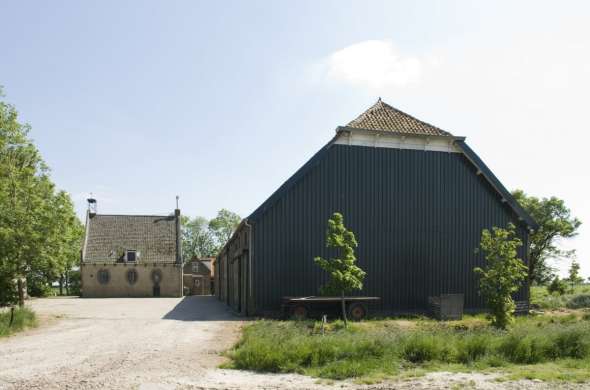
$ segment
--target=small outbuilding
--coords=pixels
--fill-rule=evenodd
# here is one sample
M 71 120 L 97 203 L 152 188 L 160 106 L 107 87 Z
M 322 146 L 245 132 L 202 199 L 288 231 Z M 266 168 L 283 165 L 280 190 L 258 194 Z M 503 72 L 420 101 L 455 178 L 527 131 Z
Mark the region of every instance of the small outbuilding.
M 213 266 L 214 258 L 208 257 L 203 258 L 195 258 L 185 263 L 183 274 L 185 294 L 188 295 L 211 295 L 213 292 Z
M 380 100 L 346 126 L 338 127 L 333 138 L 261 205 L 243 221 L 217 257 L 215 279 L 218 298 L 243 315 L 261 315 L 278 313 L 282 296 L 310 296 L 319 294 L 319 287 L 327 281 L 328 275 L 313 262 L 314 256 L 331 256 L 325 245 L 325 234 L 328 218 L 335 212 L 343 213 L 347 227 L 354 232 L 359 243 L 357 250 L 358 265 L 368 273 L 360 295 L 381 297 L 378 310 L 387 313 L 422 312 L 429 310 L 430 298 L 450 294 L 463 294 L 465 311 L 481 311 L 485 305 L 478 291 L 478 280 L 472 269 L 484 265 L 483 253 L 474 253 L 479 245 L 482 229 L 514 223 L 523 245 L 518 254 L 528 264 L 527 250 L 530 230 L 536 228 L 536 223 L 519 205 L 510 193 L 465 141 L 465 137 L 458 137 L 396 109 Z M 521 304 L 529 301 L 529 288 L 524 283 L 515 297 Z

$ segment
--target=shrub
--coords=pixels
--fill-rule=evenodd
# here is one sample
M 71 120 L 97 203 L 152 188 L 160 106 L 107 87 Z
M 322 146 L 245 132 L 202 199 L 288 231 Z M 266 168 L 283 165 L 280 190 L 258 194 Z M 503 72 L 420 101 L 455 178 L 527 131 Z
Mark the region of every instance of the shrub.
M 590 351 L 590 348 L 587 331 L 577 328 L 572 329 L 565 329 L 554 333 L 552 346 L 549 352 L 550 356 L 555 359 L 558 358 L 567 358 L 582 359 L 588 356 Z
M 406 360 L 413 363 L 420 363 L 435 360 L 440 360 L 443 355 L 444 350 L 440 338 L 429 334 L 417 334 L 409 337 L 405 342 L 402 351 L 402 357 Z
M 567 287 L 566 283 L 557 276 L 551 281 L 551 282 L 547 288 L 548 291 L 553 294 L 563 295 L 566 293 Z
M 579 294 L 581 295 L 576 295 L 569 300 L 566 305 L 568 308 L 573 309 L 586 308 L 590 308 L 590 294 Z
M 544 360 L 545 356 L 544 352 L 547 348 L 547 341 L 537 337 L 517 334 L 509 334 L 502 342 L 499 347 L 500 352 L 509 362 L 524 364 L 531 364 L 540 362 Z
M 456 358 L 458 362 L 466 364 L 471 363 L 485 356 L 491 347 L 491 339 L 490 335 L 480 334 L 470 336 L 466 336 L 458 341 L 456 347 Z

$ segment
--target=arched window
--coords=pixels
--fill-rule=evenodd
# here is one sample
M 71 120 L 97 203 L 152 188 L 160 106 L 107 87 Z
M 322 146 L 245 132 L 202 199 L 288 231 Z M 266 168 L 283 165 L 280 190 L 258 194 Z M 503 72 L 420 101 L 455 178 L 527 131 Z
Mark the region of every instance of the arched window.
M 98 271 L 97 276 L 98 282 L 103 285 L 105 285 L 109 283 L 110 279 L 110 274 L 108 270 L 106 269 L 102 269 Z
M 128 283 L 131 285 L 133 285 L 137 282 L 138 278 L 138 274 L 136 269 L 129 269 L 126 274 Z

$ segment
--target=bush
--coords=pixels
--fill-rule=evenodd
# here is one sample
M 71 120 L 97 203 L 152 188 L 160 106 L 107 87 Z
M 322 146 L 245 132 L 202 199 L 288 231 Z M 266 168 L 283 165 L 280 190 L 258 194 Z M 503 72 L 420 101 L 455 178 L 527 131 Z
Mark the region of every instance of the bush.
M 528 364 L 538 363 L 545 359 L 545 352 L 547 348 L 547 341 L 537 337 L 515 334 L 511 334 L 504 339 L 500 345 L 499 348 L 500 353 L 509 361 L 513 363 Z
M 563 295 L 566 293 L 567 287 L 566 283 L 557 276 L 551 281 L 551 282 L 547 288 L 548 291 L 553 294 Z
M 571 309 L 590 308 L 590 294 L 579 294 L 581 295 L 576 295 L 571 298 L 570 299 L 567 303 L 566 306 Z
M 408 338 L 405 343 L 402 350 L 402 357 L 406 360 L 413 363 L 421 363 L 436 360 L 440 360 L 446 356 L 442 355 L 445 351 L 440 338 L 429 334 L 417 334 Z
M 456 348 L 456 358 L 458 362 L 465 364 L 475 362 L 486 355 L 491 347 L 492 337 L 484 334 L 466 336 L 458 341 Z

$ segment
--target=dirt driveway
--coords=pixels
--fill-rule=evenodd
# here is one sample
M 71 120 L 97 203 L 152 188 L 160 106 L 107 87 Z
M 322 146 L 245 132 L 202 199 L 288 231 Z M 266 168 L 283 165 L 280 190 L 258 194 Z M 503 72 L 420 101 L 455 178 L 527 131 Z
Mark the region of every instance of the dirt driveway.
M 36 329 L 0 341 L 0 389 L 253 389 L 350 389 L 354 388 L 377 389 L 441 389 L 464 388 L 499 389 L 553 389 L 555 385 L 532 381 L 496 382 L 493 376 L 480 374 L 433 373 L 417 379 L 361 386 L 349 381 L 329 384 L 310 378 L 292 374 L 284 375 L 261 374 L 216 368 L 223 360 L 219 353 L 230 347 L 237 339 L 239 329 L 243 322 L 212 297 L 189 297 L 185 298 L 83 299 L 47 299 L 33 300 L 30 304 L 42 319 L 43 325 Z M 560 388 L 586 388 L 585 385 L 560 384 Z
M 30 304 L 46 324 L 37 329 L 0 341 L 0 388 L 28 389 L 33 388 L 174 388 L 177 384 L 199 382 L 199 378 L 222 362 L 219 353 L 234 343 L 241 322 L 212 297 L 194 297 L 185 298 L 55 299 L 34 300 Z

